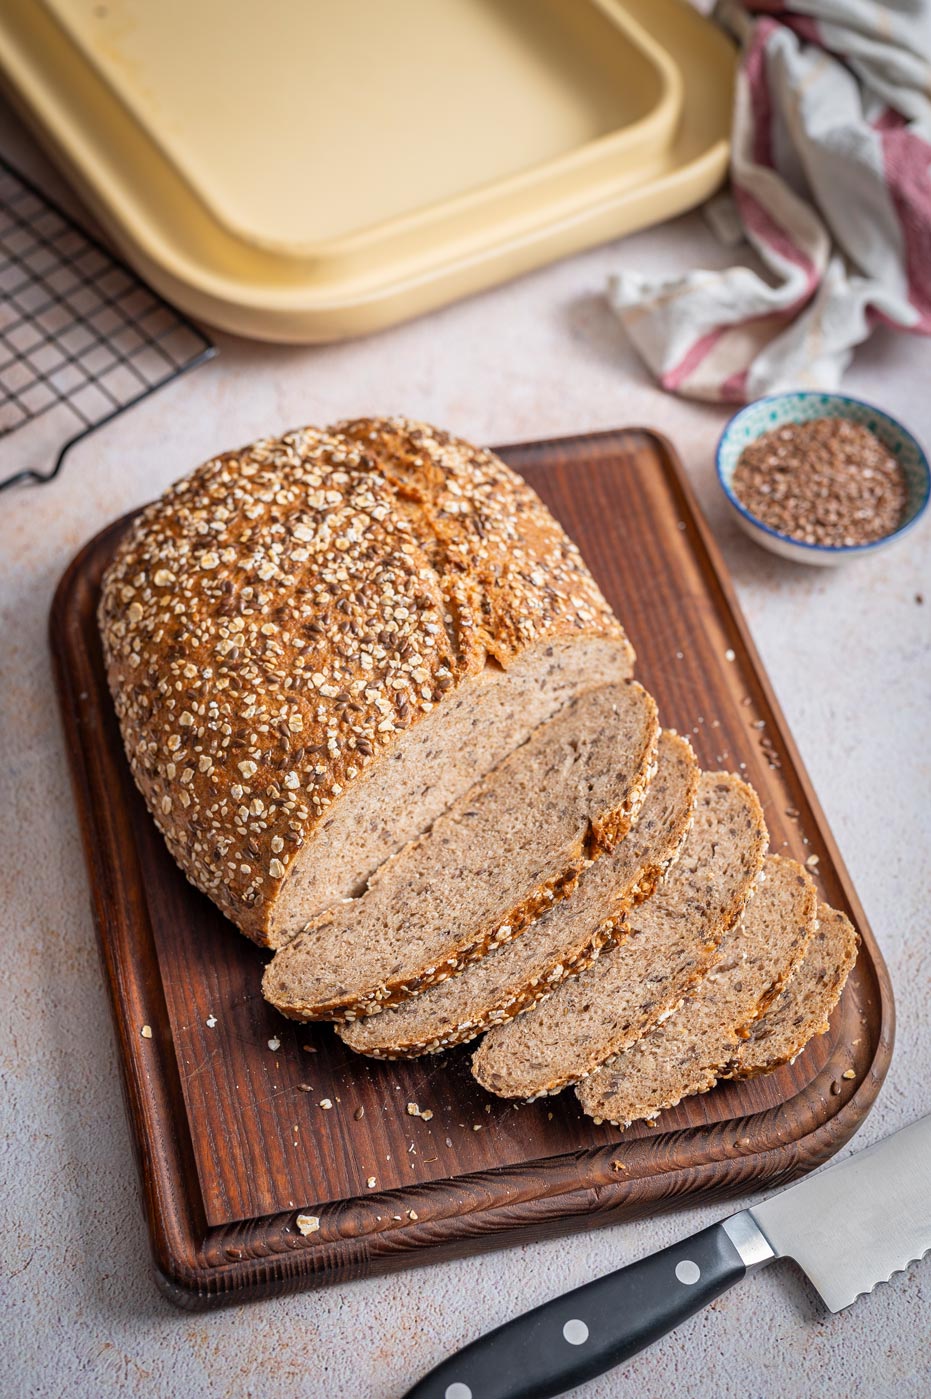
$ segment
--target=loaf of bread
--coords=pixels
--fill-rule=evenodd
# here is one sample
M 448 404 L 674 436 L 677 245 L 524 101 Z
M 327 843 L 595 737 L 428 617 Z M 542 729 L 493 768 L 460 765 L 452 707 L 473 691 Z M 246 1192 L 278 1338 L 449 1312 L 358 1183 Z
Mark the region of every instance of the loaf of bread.
M 698 765 L 687 741 L 673 733 L 661 734 L 657 769 L 634 827 L 622 842 L 583 871 L 571 896 L 545 911 L 525 935 L 494 947 L 457 976 L 449 977 L 380 1015 L 367 1017 L 339 1028 L 341 1039 L 354 1050 L 377 1058 L 397 1058 L 437 1052 L 474 1038 L 486 1027 L 503 1023 L 551 993 L 563 981 L 587 969 L 624 931 L 623 915 L 634 905 L 649 897 L 667 868 L 674 862 L 690 824 L 698 780 Z
M 172 853 L 190 880 L 256 942 L 284 944 L 318 912 L 363 889 L 372 874 L 572 699 L 597 685 L 620 683 L 632 675 L 633 651 L 575 548 L 530 488 L 493 455 L 427 426 L 400 420 L 361 420 L 326 431 L 303 429 L 215 458 L 170 489 L 134 521 L 103 581 L 99 615 L 107 673 L 134 777 Z
M 725 1074 L 749 1029 L 779 993 L 802 958 L 816 926 L 817 897 L 810 877 L 795 860 L 771 855 L 764 862 L 759 885 L 741 920 L 723 939 L 714 964 L 675 1013 L 579 1084 L 575 1092 L 584 1111 L 595 1119 L 625 1126 L 642 1119 L 650 1120 L 687 1097 L 709 1091 Z

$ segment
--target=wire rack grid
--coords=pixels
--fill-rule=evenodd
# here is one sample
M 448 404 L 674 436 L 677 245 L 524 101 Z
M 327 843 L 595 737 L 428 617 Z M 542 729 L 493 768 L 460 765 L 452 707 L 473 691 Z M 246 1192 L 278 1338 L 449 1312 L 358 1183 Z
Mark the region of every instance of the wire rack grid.
M 57 475 L 70 448 L 85 436 L 212 356 L 216 348 L 201 331 L 153 293 L 137 276 L 8 163 L 0 159 L 0 441 L 15 438 L 18 467 L 0 481 L 0 491 L 17 483 L 50 481 Z

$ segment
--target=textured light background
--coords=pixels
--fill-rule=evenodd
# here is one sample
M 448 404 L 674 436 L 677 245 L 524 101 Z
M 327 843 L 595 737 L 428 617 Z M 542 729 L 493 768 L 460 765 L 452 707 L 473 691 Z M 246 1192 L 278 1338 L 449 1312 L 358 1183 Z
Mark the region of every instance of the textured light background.
M 269 348 L 220 337 L 222 356 L 76 448 L 60 481 L 0 497 L 2 636 L 0 647 L 0 819 L 2 823 L 0 975 L 4 1004 L 0 1147 L 2 1272 L 0 1394 L 12 1396 L 326 1396 L 333 1399 L 390 1399 L 451 1350 L 517 1312 L 721 1217 L 723 1207 L 687 1208 L 657 1219 L 197 1318 L 175 1311 L 154 1289 L 50 670 L 45 624 L 55 582 L 79 546 L 113 517 L 141 503 L 213 452 L 289 426 L 366 413 L 405 412 L 491 444 L 641 423 L 669 433 L 684 459 L 735 577 L 745 614 L 888 962 L 898 1000 L 898 1045 L 887 1084 L 855 1144 L 862 1146 L 931 1109 L 931 943 L 929 722 L 931 718 L 931 530 L 926 526 L 885 556 L 835 571 L 806 570 L 765 556 L 729 524 L 713 479 L 712 451 L 727 411 L 672 400 L 649 383 L 600 298 L 607 273 L 623 264 L 656 270 L 723 259 L 697 214 L 567 261 L 402 328 L 354 344 L 314 349 Z M 791 1266 L 760 1273 L 636 1361 L 579 1392 L 590 1399 L 609 1396 L 864 1399 L 926 1399 L 931 1391 L 931 1264 L 928 1260 L 833 1318 Z M 881 332 L 859 356 L 847 387 L 885 406 L 931 443 L 931 343 Z M 57 191 L 61 188 L 10 116 L 0 113 L 0 147 Z

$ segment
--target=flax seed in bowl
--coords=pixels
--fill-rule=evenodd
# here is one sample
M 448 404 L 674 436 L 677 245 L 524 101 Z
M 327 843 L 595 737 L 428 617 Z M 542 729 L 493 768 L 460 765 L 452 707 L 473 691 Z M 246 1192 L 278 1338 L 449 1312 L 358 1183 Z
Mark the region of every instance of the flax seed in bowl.
M 931 479 L 927 457 L 911 434 L 889 415 L 865 402 L 836 394 L 797 392 L 767 397 L 745 407 L 728 423 L 717 448 L 718 479 L 741 527 L 767 549 L 797 561 L 825 565 L 883 549 L 916 523 L 928 505 Z

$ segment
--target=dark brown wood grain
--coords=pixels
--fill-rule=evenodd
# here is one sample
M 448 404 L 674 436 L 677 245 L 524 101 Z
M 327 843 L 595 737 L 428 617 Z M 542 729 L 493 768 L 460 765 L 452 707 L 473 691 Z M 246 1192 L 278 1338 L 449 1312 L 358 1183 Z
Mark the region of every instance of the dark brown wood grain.
M 582 1115 L 572 1092 L 531 1104 L 509 1104 L 483 1093 L 468 1073 L 469 1046 L 411 1063 L 383 1064 L 353 1056 L 326 1026 L 299 1027 L 281 1018 L 260 998 L 263 957 L 180 875 L 129 777 L 103 672 L 95 615 L 101 575 L 127 522 L 118 521 L 85 546 L 61 580 L 52 610 L 51 639 L 105 972 L 109 987 L 158 1280 L 183 1305 L 201 1306 L 335 1281 L 641 1214 L 687 1195 L 726 1194 L 786 1179 L 823 1161 L 853 1134 L 877 1094 L 892 1052 L 893 1007 L 888 975 L 737 608 L 722 561 L 670 446 L 651 432 L 629 430 L 503 449 L 504 458 L 526 475 L 578 544 L 638 650 L 638 676 L 657 698 L 663 722 L 689 735 L 704 767 L 738 769 L 754 783 L 764 804 L 774 850 L 817 857 L 823 896 L 850 915 L 864 939 L 860 958 L 830 1027 L 794 1064 L 758 1080 L 723 1086 L 664 1114 L 658 1127 L 601 1128 Z M 294 1222 L 300 1211 L 320 1216 L 320 1231 L 303 1238 Z M 434 1114 L 429 1121 L 407 1114 L 408 1102 Z M 769 737 L 777 767 L 760 744 Z

